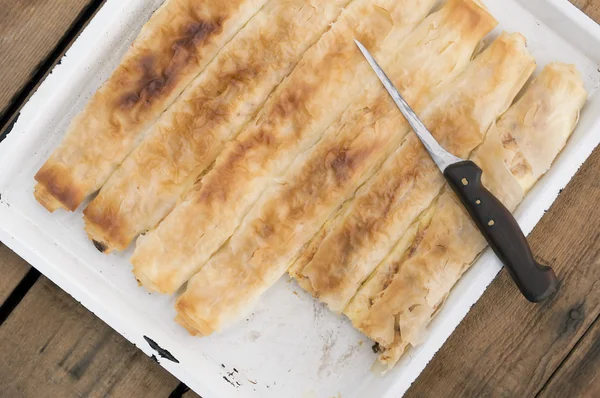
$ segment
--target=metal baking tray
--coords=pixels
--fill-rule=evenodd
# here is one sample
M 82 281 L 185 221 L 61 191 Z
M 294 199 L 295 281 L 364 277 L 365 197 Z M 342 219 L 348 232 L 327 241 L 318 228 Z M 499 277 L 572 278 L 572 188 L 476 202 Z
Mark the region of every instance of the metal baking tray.
M 266 293 L 250 316 L 225 332 L 208 338 L 193 338 L 174 322 L 174 298 L 150 294 L 137 286 L 128 261 L 129 253 L 106 256 L 97 252 L 84 235 L 81 212 L 48 214 L 33 198 L 33 176 L 60 140 L 69 122 L 84 106 L 87 100 L 112 71 L 141 27 L 163 0 L 108 0 L 57 66 L 27 103 L 12 131 L 0 145 L 0 240 L 29 262 L 148 355 L 156 354 L 157 347 L 168 351 L 173 358 L 159 357 L 160 364 L 205 398 L 222 397 L 399 397 L 406 391 L 498 273 L 501 266 L 490 251 L 485 252 L 457 284 L 444 307 L 429 327 L 428 337 L 423 345 L 408 352 L 398 365 L 383 377 L 371 369 L 376 356 L 371 349 L 371 342 L 352 328 L 349 321 L 330 312 L 285 277 Z M 529 48 L 538 61 L 539 68 L 554 60 L 575 63 L 582 73 L 591 96 L 582 114 L 578 128 L 548 174 L 537 184 L 517 210 L 516 215 L 524 231 L 528 234 L 600 141 L 600 27 L 565 0 L 483 0 L 505 31 L 520 31 L 527 37 Z

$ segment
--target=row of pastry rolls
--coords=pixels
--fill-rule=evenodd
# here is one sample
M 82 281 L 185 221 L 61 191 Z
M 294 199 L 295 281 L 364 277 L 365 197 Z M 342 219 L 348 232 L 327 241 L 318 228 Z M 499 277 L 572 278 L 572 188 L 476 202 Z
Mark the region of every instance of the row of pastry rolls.
M 372 79 L 372 75 L 352 39 L 357 38 L 377 51 L 386 37 L 399 43 L 423 20 L 437 1 L 433 0 L 354 0 L 341 14 L 339 18 L 312 48 L 307 51 L 295 69 L 278 87 L 266 102 L 256 118 L 233 140 L 228 143 L 210 171 L 199 180 L 170 213 L 157 227 L 138 239 L 132 261 L 136 277 L 148 289 L 164 293 L 173 293 L 204 265 L 214 252 L 231 236 L 247 213 L 274 178 L 283 174 L 299 154 L 307 150 L 322 138 L 324 132 L 339 116 L 356 96 L 360 94 Z M 383 62 L 391 58 L 393 53 L 381 53 Z
M 35 198 L 50 211 L 62 208 L 74 211 L 87 196 L 100 189 L 113 172 L 137 144 L 146 130 L 204 68 L 217 53 L 254 14 L 265 4 L 267 0 L 167 0 L 153 15 L 144 27 L 111 76 L 97 91 L 80 114 L 73 119 L 63 140 L 36 174 Z
M 177 302 L 178 320 L 190 330 L 205 335 L 220 329 L 235 319 L 286 272 L 292 259 L 329 216 L 367 179 L 376 171 L 383 160 L 402 140 L 410 129 L 372 72 L 368 72 L 368 89 L 354 102 L 314 148 L 299 157 L 286 175 L 270 186 L 230 239 L 189 282 L 187 289 Z M 445 7 L 430 16 L 400 44 L 393 40 L 385 40 L 380 53 L 392 53 L 396 56 L 387 60 L 386 70 L 417 110 L 421 110 L 446 88 L 467 66 L 481 39 L 497 25 L 495 19 L 486 11 L 471 0 L 451 0 Z
M 394 246 L 398 240 L 419 214 L 429 206 L 445 184 L 445 179 L 415 134 L 411 133 L 387 160 L 377 175 L 365 184 L 336 219 L 329 221 L 326 227 L 327 233 L 318 233 L 294 265 L 290 273 L 298 279 L 301 286 L 312 293 L 336 312 L 342 312 L 359 287 Z M 440 144 L 457 156 L 464 158 L 481 143 L 486 132 L 495 119 L 506 111 L 535 68 L 535 61 L 525 48 L 525 39 L 519 34 L 510 35 L 505 33 L 471 63 L 467 72 L 458 79 L 451 89 L 444 92 L 421 114 L 421 118 Z M 394 123 L 409 129 L 403 117 L 396 111 L 397 119 L 402 121 Z
M 378 343 L 382 351 L 379 359 L 390 367 L 395 364 L 407 347 L 419 344 L 424 337 L 424 330 L 457 281 L 487 244 L 453 192 L 446 186 L 441 194 L 408 231 L 408 235 L 388 257 L 381 262 L 372 276 L 361 288 L 345 312 L 356 327 Z M 550 64 L 540 74 L 522 96 L 487 133 L 485 140 L 471 158 L 483 169 L 483 184 L 512 211 L 537 180 L 547 171 L 574 129 L 587 96 L 582 80 L 572 65 Z
M 84 211 L 87 232 L 96 245 L 108 251 L 125 249 L 137 235 L 156 226 L 174 206 L 181 195 L 215 159 L 227 141 L 235 137 L 256 114 L 274 88 L 291 72 L 305 51 L 316 42 L 350 0 L 321 1 L 309 0 L 270 0 L 219 53 L 200 75 L 193 81 L 179 98 L 146 133 L 145 137 L 105 184 L 98 195 Z

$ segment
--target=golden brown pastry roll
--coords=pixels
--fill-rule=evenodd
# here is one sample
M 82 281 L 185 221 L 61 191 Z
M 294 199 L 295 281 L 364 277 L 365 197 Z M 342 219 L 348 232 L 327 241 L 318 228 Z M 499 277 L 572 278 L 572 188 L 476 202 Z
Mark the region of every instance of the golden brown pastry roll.
M 267 0 L 167 0 L 147 22 L 113 74 L 98 90 L 81 113 L 73 119 L 63 140 L 35 176 L 38 183 L 35 188 L 35 198 L 51 212 L 59 208 L 75 210 L 87 196 L 100 189 L 113 172 L 139 142 L 144 132 L 177 97 L 239 29 L 265 4 Z
M 361 297 L 360 301 L 367 302 L 368 306 L 353 324 L 378 343 L 383 351 L 379 360 L 392 367 L 408 345 L 416 346 L 423 339 L 425 328 L 442 304 L 456 282 L 487 244 L 450 188 L 445 188 L 442 194 L 427 212 L 426 221 L 420 220 L 418 237 L 407 251 L 397 250 L 379 266 L 376 274 L 388 273 L 385 284 L 377 291 L 368 281 L 363 289 L 369 289 L 369 298 Z M 478 163 L 483 171 L 485 185 L 512 210 L 527 191 L 549 168 L 575 127 L 579 113 L 587 97 L 581 78 L 572 65 L 552 64 L 544 69 L 523 95 L 489 131 L 483 144 L 473 155 L 472 159 Z M 507 182 L 511 192 L 504 192 Z M 374 285 L 382 280 L 376 276 Z
M 178 313 L 185 326 L 204 335 L 219 329 L 238 317 L 241 310 L 248 307 L 285 272 L 294 256 L 327 219 L 375 170 L 409 130 L 375 75 L 371 73 L 370 90 L 356 100 L 341 117 L 339 128 L 329 129 L 315 148 L 298 158 L 288 173 L 279 181 L 268 189 L 227 243 L 190 281 L 187 289 L 178 302 Z M 390 77 L 401 85 L 407 99 L 419 109 L 436 95 L 466 67 L 480 40 L 495 27 L 496 21 L 484 10 L 469 0 L 453 0 L 445 7 L 430 16 L 400 45 L 394 42 L 385 42 L 381 51 L 396 49 L 396 57 L 388 62 L 386 69 Z
M 107 249 L 104 251 L 124 250 L 137 235 L 156 226 L 174 206 L 181 195 L 215 159 L 227 141 L 236 137 L 240 131 L 256 114 L 272 90 L 291 72 L 303 53 L 314 44 L 335 19 L 349 0 L 317 2 L 313 0 L 280 0 L 267 3 L 230 42 L 221 50 L 217 56 L 149 130 L 141 144 L 131 153 L 106 183 L 98 195 L 85 210 L 86 231 L 97 247 Z
M 324 132 L 339 116 L 355 97 L 365 90 L 365 82 L 372 78 L 372 74 L 353 41 L 356 37 L 376 52 L 386 37 L 392 36 L 398 45 L 429 12 L 436 0 L 355 0 L 345 9 L 329 31 L 304 55 L 295 69 L 272 94 L 256 117 L 235 140 L 230 141 L 216 160 L 213 169 L 200 179 L 158 227 L 138 239 L 136 250 L 132 258 L 135 276 L 148 289 L 165 293 L 173 293 L 207 262 L 209 258 L 232 234 L 269 184 L 284 173 L 299 154 L 304 152 L 320 140 Z
M 529 191 L 542 175 L 546 173 L 557 155 L 565 146 L 579 119 L 579 112 L 587 99 L 587 93 L 583 86 L 581 77 L 575 66 L 561 63 L 552 63 L 547 65 L 519 100 L 512 111 L 505 114 L 493 127 L 496 134 L 500 139 L 505 150 L 505 163 L 514 177 L 525 192 Z M 488 177 L 498 169 L 483 163 L 491 161 L 496 157 L 487 156 L 486 151 L 480 149 L 473 159 L 490 171 Z M 494 188 L 493 184 L 501 179 L 492 178 L 486 186 L 495 194 L 500 195 L 502 185 Z
M 356 198 L 347 204 L 347 209 L 339 219 L 332 222 L 335 226 L 322 241 L 313 256 L 303 268 L 295 267 L 294 271 L 302 286 L 310 291 L 334 311 L 342 312 L 357 290 L 394 246 L 402 235 L 422 211 L 429 207 L 444 185 L 445 180 L 415 134 L 411 133 L 389 158 L 375 177 L 366 183 L 357 194 Z M 504 34 L 483 53 L 474 60 L 456 82 L 421 113 L 422 119 L 441 145 L 457 156 L 466 157 L 481 143 L 486 132 L 495 119 L 508 108 L 535 68 L 535 61 L 525 48 L 525 40 L 520 34 Z

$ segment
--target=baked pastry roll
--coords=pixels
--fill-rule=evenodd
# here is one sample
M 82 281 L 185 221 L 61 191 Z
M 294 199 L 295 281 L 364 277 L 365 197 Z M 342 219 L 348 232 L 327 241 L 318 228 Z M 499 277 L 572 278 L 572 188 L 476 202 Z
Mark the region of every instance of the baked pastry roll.
M 487 244 L 458 200 L 448 187 L 442 194 L 427 212 L 426 221 L 421 220 L 418 236 L 407 251 L 398 250 L 381 263 L 373 278 L 365 284 L 355 299 L 367 304 L 353 320 L 355 326 L 377 342 L 383 351 L 379 359 L 390 367 L 395 364 L 407 346 L 419 344 L 423 337 L 424 330 L 449 293 L 452 287 Z M 587 97 L 581 78 L 572 65 L 552 64 L 544 69 L 523 95 L 489 131 L 483 144 L 471 157 L 483 169 L 484 183 L 491 192 L 502 200 L 512 211 L 528 190 L 549 168 L 576 126 L 579 113 Z M 365 289 L 369 291 L 367 300 L 362 293 Z
M 375 170 L 409 130 L 397 112 L 394 104 L 378 81 L 377 77 L 371 72 L 370 90 L 356 100 L 342 116 L 338 129 L 328 129 L 324 137 L 312 150 L 298 158 L 288 173 L 279 181 L 268 189 L 227 243 L 190 281 L 187 289 L 177 303 L 179 318 L 186 327 L 206 335 L 236 319 L 242 310 L 252 305 L 260 295 L 285 273 L 294 256 L 327 219 Z M 381 51 L 395 51 L 396 56 L 387 63 L 386 68 L 392 79 L 400 84 L 407 99 L 419 109 L 434 96 L 444 89 L 445 85 L 464 69 L 481 39 L 495 27 L 497 21 L 471 0 L 453 0 L 448 5 L 429 17 L 400 45 L 395 42 L 385 42 Z
M 109 79 L 100 87 L 80 114 L 73 119 L 62 142 L 36 174 L 35 198 L 51 212 L 59 208 L 74 211 L 87 196 L 100 189 L 113 172 L 139 142 L 144 132 L 177 97 L 239 29 L 265 4 L 267 0 L 167 0 L 154 14 L 144 26 L 137 38 Z
M 293 269 L 301 285 L 338 313 L 342 312 L 359 287 L 391 250 L 418 215 L 428 207 L 444 186 L 445 180 L 416 135 L 412 131 L 388 159 L 377 175 L 363 186 L 352 201 L 347 204 L 347 209 L 339 219 L 332 222 L 335 226 L 321 242 L 312 242 L 311 247 L 318 245 L 318 249 L 311 249 L 312 257 L 303 267 L 298 266 Z M 476 58 L 454 84 L 421 113 L 422 119 L 440 144 L 452 153 L 460 157 L 467 157 L 473 149 L 479 145 L 491 124 L 508 108 L 535 68 L 535 61 L 525 48 L 525 39 L 519 34 L 503 34 L 484 52 Z M 407 123 L 403 120 L 395 124 L 408 131 Z
M 273 179 L 281 176 L 299 154 L 304 152 L 321 139 L 325 130 L 333 123 L 356 96 L 363 92 L 372 75 L 353 41 L 356 37 L 375 50 L 379 49 L 385 38 L 391 35 L 398 45 L 429 12 L 436 0 L 355 0 L 345 9 L 329 31 L 305 54 L 295 69 L 272 94 L 256 117 L 235 140 L 230 141 L 217 159 L 212 170 L 199 180 L 158 227 L 138 239 L 136 250 L 132 258 L 135 276 L 148 289 L 165 293 L 173 293 L 204 265 L 213 253 L 231 236 L 249 210 Z
M 98 195 L 84 211 L 87 232 L 96 245 L 106 251 L 124 250 L 137 235 L 156 226 L 174 206 L 181 195 L 215 159 L 227 141 L 235 137 L 256 114 L 270 93 L 292 70 L 304 52 L 314 44 L 340 13 L 342 7 L 351 0 L 320 1 L 306 0 L 280 0 L 268 2 L 220 52 L 217 56 L 149 130 L 141 144 L 137 146 L 105 184 Z
M 495 135 L 500 138 L 504 152 L 504 163 L 525 194 L 548 171 L 554 160 L 561 151 L 578 123 L 579 113 L 588 98 L 580 75 L 575 66 L 562 63 L 551 63 L 546 66 L 515 105 L 493 126 L 489 141 L 493 143 Z M 486 170 L 488 179 L 484 176 L 484 184 L 497 196 L 503 197 L 504 186 L 510 181 L 500 177 L 498 173 L 505 170 L 500 163 L 491 163 L 501 158 L 489 155 L 494 152 L 486 139 L 489 150 L 485 145 L 473 156 L 473 160 Z M 506 199 L 506 204 L 512 211 L 522 199 L 516 198 L 517 202 L 513 204 Z

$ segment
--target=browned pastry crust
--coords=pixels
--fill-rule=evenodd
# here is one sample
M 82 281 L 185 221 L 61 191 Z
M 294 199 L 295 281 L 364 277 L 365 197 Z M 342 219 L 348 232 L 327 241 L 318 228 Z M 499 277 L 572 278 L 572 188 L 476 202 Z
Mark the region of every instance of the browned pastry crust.
M 326 132 L 324 137 L 312 150 L 298 158 L 288 173 L 265 193 L 227 243 L 191 280 L 186 291 L 178 301 L 178 313 L 184 317 L 187 325 L 197 319 L 199 331 L 207 324 L 217 330 L 236 318 L 283 274 L 298 251 L 320 227 L 325 219 L 370 176 L 409 130 L 395 109 L 393 102 L 380 85 L 375 75 L 371 74 L 370 90 L 356 100 L 342 116 L 340 122 Z M 399 46 L 394 42 L 384 42 L 382 53 L 395 48 L 397 56 L 387 61 L 386 69 L 392 78 L 400 83 L 408 100 L 419 109 L 443 90 L 450 81 L 465 68 L 479 42 L 497 23 L 485 10 L 473 6 L 472 0 L 456 0 L 429 17 Z
M 255 120 L 234 140 L 229 142 L 224 150 L 218 157 L 212 170 L 199 181 L 157 228 L 140 237 L 132 260 L 136 276 L 149 289 L 167 293 L 174 292 L 205 264 L 210 257 L 232 234 L 269 184 L 284 173 L 298 155 L 306 151 L 321 139 L 325 130 L 335 121 L 352 100 L 365 89 L 365 82 L 373 76 L 353 41 L 356 37 L 376 51 L 386 37 L 393 35 L 397 44 L 407 36 L 429 11 L 436 0 L 355 0 L 345 9 L 332 27 L 303 57 L 296 68 L 267 101 Z
M 38 183 L 35 189 L 35 198 L 50 211 L 60 208 L 75 210 L 86 197 L 99 189 L 123 160 L 138 143 L 143 133 L 173 101 L 224 45 L 267 0 L 168 0 L 154 14 L 142 29 L 138 37 L 111 76 L 94 95 L 81 113 L 73 119 L 62 142 L 34 177 Z
M 394 152 L 374 178 L 365 184 L 340 219 L 332 222 L 335 226 L 323 240 L 311 261 L 295 274 L 300 275 L 301 286 L 308 288 L 334 311 L 342 312 L 362 283 L 391 250 L 416 217 L 430 205 L 444 185 L 444 179 L 415 134 L 411 133 L 398 149 Z M 471 64 L 468 69 L 456 82 L 421 113 L 424 122 L 443 146 L 457 156 L 466 157 L 482 141 L 486 131 L 496 118 L 506 110 L 535 68 L 535 62 L 525 49 L 525 41 L 522 36 L 505 34 Z
M 428 211 L 429 223 L 419 220 L 422 231 L 419 238 L 408 252 L 396 251 L 379 266 L 381 271 L 397 261 L 395 273 L 388 284 L 379 291 L 366 284 L 371 296 L 370 305 L 359 319 L 355 319 L 355 326 L 379 343 L 384 350 L 380 359 L 389 366 L 395 364 L 405 347 L 419 344 L 431 319 L 442 304 L 456 282 L 485 246 L 485 241 L 462 206 L 448 188 Z M 585 102 L 587 95 L 580 77 L 571 65 L 552 64 L 546 67 L 525 93 L 489 131 L 483 144 L 471 157 L 482 167 L 486 186 L 512 210 L 527 191 L 551 165 L 575 127 L 580 110 Z M 516 167 L 524 161 L 528 163 L 529 167 Z M 507 182 L 510 190 L 506 190 Z
M 292 70 L 304 52 L 315 43 L 335 19 L 349 0 L 318 2 L 311 0 L 280 0 L 268 2 L 220 52 L 217 56 L 149 130 L 142 141 L 105 184 L 98 195 L 84 211 L 87 232 L 91 239 L 102 244 L 108 251 L 125 249 L 137 235 L 154 227 L 168 214 L 186 188 L 190 187 L 215 159 L 227 141 L 235 137 L 263 105 L 269 94 Z

